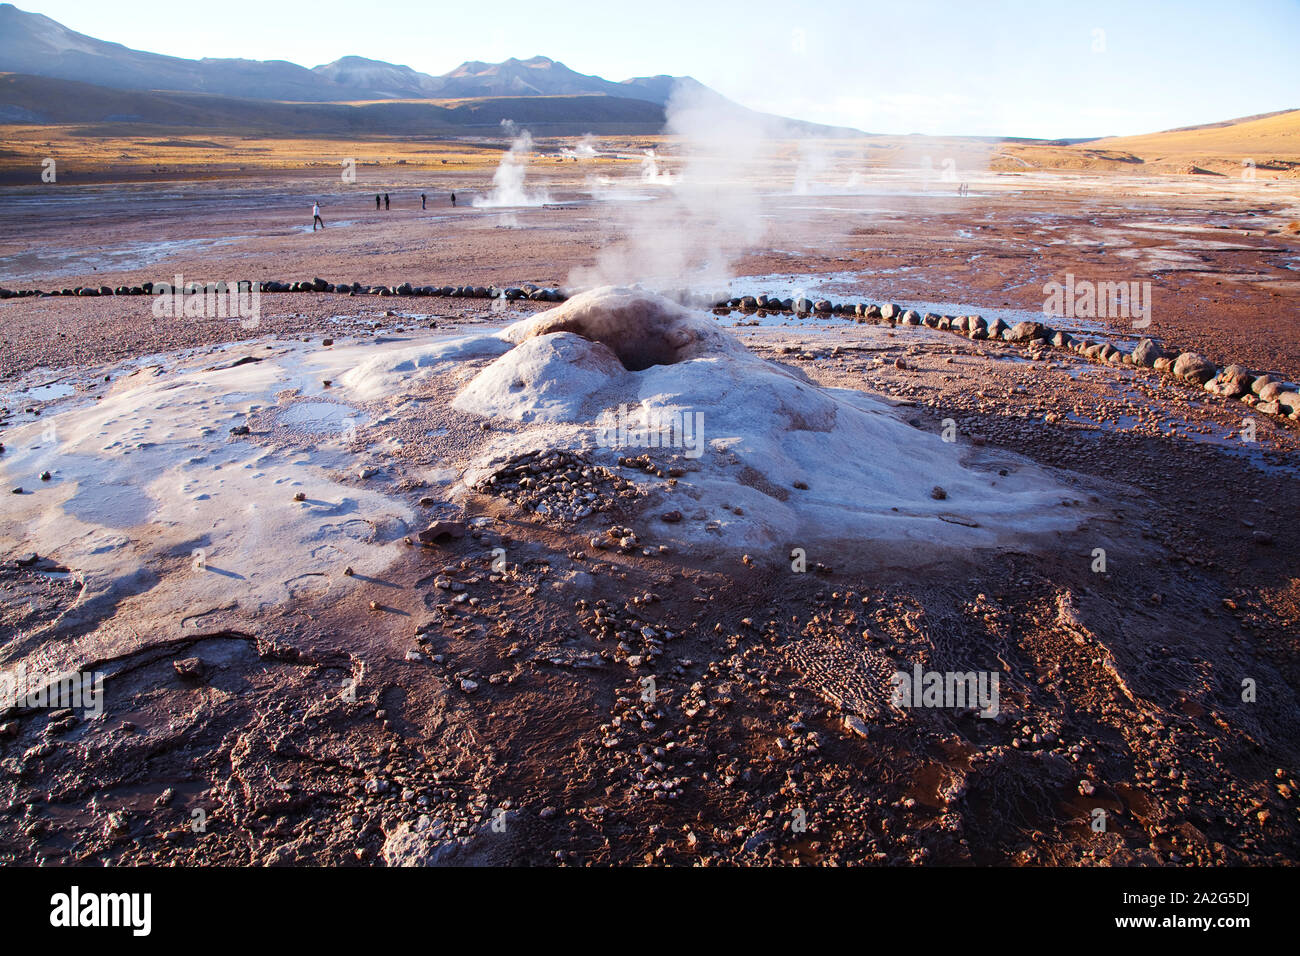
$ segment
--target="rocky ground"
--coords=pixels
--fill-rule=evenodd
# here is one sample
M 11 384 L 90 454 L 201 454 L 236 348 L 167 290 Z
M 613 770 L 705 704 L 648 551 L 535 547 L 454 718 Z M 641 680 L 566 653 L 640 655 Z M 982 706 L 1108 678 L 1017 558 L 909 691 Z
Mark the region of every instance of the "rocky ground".
M 1297 567 L 1294 423 L 1262 419 L 1254 446 L 1236 439 L 1240 409 L 1149 370 L 1100 366 L 1065 352 L 1031 363 L 1012 344 L 967 342 L 934 330 L 841 326 L 825 332 L 735 327 L 751 351 L 800 368 L 819 383 L 890 397 L 919 429 L 955 427 L 958 442 L 1000 447 L 1078 474 L 1101 512 L 1050 554 L 1005 550 L 957 555 L 922 568 L 894 568 L 864 540 L 859 553 L 811 554 L 802 574 L 784 556 L 662 547 L 663 515 L 640 510 L 628 477 L 670 483 L 691 463 L 667 450 L 630 457 L 611 475 L 554 455 L 515 462 L 458 507 L 431 497 L 396 464 L 373 479 L 451 532 L 413 543 L 386 573 L 333 600 L 293 602 L 238 629 L 164 628 L 130 652 L 91 664 L 105 675 L 107 710 L 97 719 L 66 711 L 11 713 L 4 724 L 3 851 L 10 862 L 200 864 L 498 862 L 567 864 L 1274 863 L 1294 861 L 1300 824 L 1296 790 Z M 1000 714 L 990 720 L 967 710 L 897 710 L 881 691 L 890 673 L 920 664 L 931 670 L 994 668 L 1002 673 Z M 48 560 L 10 559 L 4 565 L 4 627 L 12 636 L 44 632 L 76 599 L 76 586 Z M 472 452 L 476 424 L 436 401 L 430 424 L 451 426 L 460 454 Z M 559 505 L 587 481 L 597 494 L 589 513 Z M 449 451 L 411 443 L 403 454 L 412 465 Z M 1107 570 L 1095 571 L 1094 547 L 1107 549 Z M 1252 703 L 1241 700 L 1245 679 L 1259 688 Z M 254 421 L 252 441 L 276 441 Z
M 0 621 L 5 667 L 105 633 L 131 635 L 84 668 L 105 674 L 105 713 L 16 709 L 0 721 L 0 860 L 21 863 L 394 865 L 418 863 L 641 864 L 1294 864 L 1300 849 L 1299 665 L 1298 425 L 1150 369 L 1094 361 L 1065 349 L 1034 350 L 930 329 L 726 314 L 713 319 L 757 354 L 826 386 L 884 397 L 916 428 L 952 436 L 957 447 L 1001 448 L 1072 476 L 1081 525 L 1053 546 L 960 551 L 911 566 L 874 541 L 810 555 L 800 571 L 787 553 L 665 545 L 672 515 L 645 507 L 644 491 L 668 490 L 694 465 L 668 448 L 628 454 L 608 465 L 552 453 L 513 461 L 455 501 L 420 478 L 427 467 L 463 464 L 511 423 L 484 423 L 449 407 L 461 379 L 428 379 L 409 395 L 411 415 L 369 425 L 365 442 L 395 449 L 376 473 L 336 475 L 402 501 L 438 529 L 403 545 L 382 576 L 337 569 L 350 580 L 241 620 L 182 608 L 171 622 L 76 618 L 77 570 L 23 541 L 0 555 Z M 384 338 L 500 325 L 488 302 L 288 293 L 269 296 L 259 329 L 225 321 L 157 322 L 141 298 L 31 298 L 0 301 L 8 429 L 60 401 L 24 389 L 54 381 L 86 395 L 122 360 L 243 340 L 223 361 L 273 340 Z M 750 254 L 742 273 L 881 272 L 859 297 L 1037 308 L 1043 278 L 1081 265 L 1102 246 L 1030 244 L 1059 195 L 997 198 L 975 240 L 941 240 L 971 216 L 902 199 L 869 226 L 835 212 L 836 235 L 820 240 L 815 210 L 791 226 L 793 252 Z M 309 278 L 562 284 L 571 266 L 589 263 L 603 213 L 523 211 L 524 231 L 470 218 L 455 243 L 411 239 L 424 222 L 359 227 L 323 260 L 281 207 L 268 207 L 273 231 L 228 249 L 186 253 L 186 278 Z M 1154 275 L 1173 305 L 1155 317 L 1164 340 L 1296 379 L 1300 350 L 1282 311 L 1293 287 L 1286 243 L 1268 228 L 1233 237 L 1253 250 L 1196 251 L 1197 268 Z M 921 668 L 1001 673 L 1000 712 L 892 706 L 889 675 Z M 183 267 L 166 260 L 98 276 L 63 274 L 45 285 L 150 281 Z M 252 415 L 244 442 L 283 448 L 310 441 Z M 1115 197 L 1073 192 L 1072 225 L 1086 231 Z M 1283 207 L 1257 196 L 1222 200 L 1231 217 L 1266 218 Z M 1206 219 L 1204 199 L 1150 200 L 1163 216 Z M 149 569 L 159 580 L 188 570 L 188 551 Z M 23 236 L 51 238 L 50 222 L 22 222 Z M 510 319 L 546 307 L 521 301 Z M 205 227 L 176 219 L 179 236 Z M 1212 310 L 1204 296 L 1228 282 Z

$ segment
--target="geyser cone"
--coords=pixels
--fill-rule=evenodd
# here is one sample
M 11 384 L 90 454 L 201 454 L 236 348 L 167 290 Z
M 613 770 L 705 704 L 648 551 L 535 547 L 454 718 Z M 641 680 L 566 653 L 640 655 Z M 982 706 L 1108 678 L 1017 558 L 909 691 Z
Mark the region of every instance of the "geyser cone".
M 673 485 L 639 473 L 648 518 L 669 509 L 682 514 L 682 521 L 654 524 L 656 536 L 688 544 L 765 550 L 774 560 L 785 560 L 788 547 L 821 547 L 831 563 L 861 558 L 868 545 L 875 559 L 906 564 L 937 549 L 1014 543 L 1024 548 L 1037 534 L 1051 537 L 1078 524 L 1079 511 L 1060 507 L 1064 499 L 1077 503 L 1077 491 L 1026 459 L 945 442 L 900 420 L 890 406 L 861 392 L 820 387 L 798 371 L 760 359 L 703 315 L 642 289 L 604 288 L 584 293 L 560 307 L 507 328 L 501 337 L 517 345 L 471 379 L 452 405 L 462 412 L 534 424 L 532 428 L 500 438 L 465 476 L 469 485 L 511 454 L 534 449 L 581 448 L 615 463 L 619 456 L 647 454 L 659 461 L 675 460 L 687 470 Z

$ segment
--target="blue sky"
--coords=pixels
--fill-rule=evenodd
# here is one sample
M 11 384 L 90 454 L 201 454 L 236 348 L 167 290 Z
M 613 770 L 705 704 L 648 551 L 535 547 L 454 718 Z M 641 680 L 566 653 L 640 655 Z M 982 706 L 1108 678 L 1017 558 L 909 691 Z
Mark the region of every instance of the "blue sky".
M 751 108 L 876 132 L 1061 137 L 1140 133 L 1300 106 L 1300 0 L 1061 2 L 897 0 L 826 0 L 799 7 L 788 0 L 654 0 L 632 4 L 614 0 L 489 0 L 476 4 L 399 0 L 224 0 L 219 6 L 139 0 L 19 0 L 18 7 L 45 14 L 80 32 L 140 49 L 186 57 L 285 59 L 311 67 L 350 54 L 401 63 L 428 73 L 443 73 L 464 61 L 547 55 L 579 71 L 617 80 L 651 73 L 688 74 Z

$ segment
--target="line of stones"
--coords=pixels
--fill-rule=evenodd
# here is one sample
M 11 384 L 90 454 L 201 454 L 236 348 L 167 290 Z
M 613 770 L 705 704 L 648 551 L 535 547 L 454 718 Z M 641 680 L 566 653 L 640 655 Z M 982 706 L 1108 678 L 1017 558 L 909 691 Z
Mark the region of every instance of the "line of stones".
M 1251 371 L 1237 363 L 1221 367 L 1195 351 L 1170 352 L 1150 338 L 1141 338 L 1131 352 L 1126 352 L 1109 343 L 1075 338 L 1069 333 L 1032 320 L 1008 325 L 998 317 L 990 323 L 978 315 L 956 316 L 922 313 L 896 304 L 838 303 L 823 299 L 814 301 L 803 297 L 795 299 L 745 295 L 715 302 L 714 312 L 739 311 L 746 314 L 774 312 L 807 315 L 852 317 L 859 323 L 874 321 L 897 326 L 923 326 L 962 335 L 973 340 L 998 340 L 1023 346 L 1033 353 L 1043 353 L 1054 347 L 1074 352 L 1085 358 L 1107 364 L 1151 368 L 1225 398 L 1238 399 L 1259 412 L 1300 421 L 1300 387 L 1275 373 Z
M 530 283 L 508 288 L 473 286 L 417 286 L 407 282 L 395 286 L 367 285 L 359 283 L 333 283 L 318 277 L 313 279 L 288 282 L 266 280 L 256 283 L 259 293 L 328 293 L 350 295 L 474 298 L 558 302 L 566 301 L 567 294 L 560 290 L 543 288 Z M 80 297 L 152 295 L 160 283 L 147 282 L 133 286 L 83 286 L 53 290 L 30 289 L 24 290 L 0 289 L 0 299 L 46 296 L 76 296 Z M 188 283 L 170 291 L 187 295 L 214 293 L 249 293 L 255 285 L 250 279 L 234 282 Z

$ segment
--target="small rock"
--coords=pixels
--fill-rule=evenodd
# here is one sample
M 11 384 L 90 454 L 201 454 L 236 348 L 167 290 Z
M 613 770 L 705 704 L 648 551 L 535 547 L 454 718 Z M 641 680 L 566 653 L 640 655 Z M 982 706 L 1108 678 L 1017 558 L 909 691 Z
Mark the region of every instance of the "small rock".
M 869 737 L 869 727 L 859 716 L 850 714 L 844 717 L 843 722 L 844 727 L 850 732 L 858 737 L 865 738 Z
M 1175 360 L 1172 373 L 1177 377 L 1202 385 L 1216 375 L 1217 369 L 1214 364 L 1196 352 L 1183 352 Z
M 443 521 L 439 520 L 432 523 L 418 535 L 420 542 L 427 545 L 438 544 L 445 540 L 464 538 L 466 527 L 463 522 L 455 521 Z
M 173 666 L 177 674 L 184 678 L 197 680 L 203 678 L 205 671 L 205 666 L 202 660 L 196 657 L 181 659 L 173 661 Z
M 1149 338 L 1142 338 L 1135 347 L 1132 355 L 1134 364 L 1140 365 L 1144 367 L 1154 367 L 1156 360 L 1165 356 L 1162 349 Z
M 1028 342 L 1035 339 L 1046 338 L 1049 333 L 1047 329 L 1042 323 L 1035 321 L 1020 321 L 1010 328 L 1004 336 L 1005 340 L 1013 343 Z

